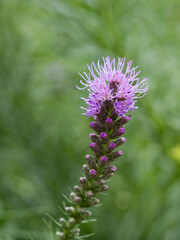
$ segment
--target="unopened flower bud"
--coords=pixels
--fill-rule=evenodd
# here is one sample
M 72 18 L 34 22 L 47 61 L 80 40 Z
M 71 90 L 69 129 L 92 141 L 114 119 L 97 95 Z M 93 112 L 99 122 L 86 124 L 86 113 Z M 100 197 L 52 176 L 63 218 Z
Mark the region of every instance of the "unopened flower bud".
M 100 200 L 96 198 L 92 198 L 91 201 L 92 205 L 96 205 L 100 203 Z
M 105 126 L 106 130 L 111 131 L 113 128 L 113 120 L 111 118 L 107 118 L 105 122 Z
M 114 139 L 124 134 L 126 130 L 123 128 L 119 128 L 121 129 L 116 129 L 112 132 L 114 133 L 111 133 L 110 137 L 113 139 Z
M 65 227 L 67 224 L 66 220 L 64 218 L 60 218 L 59 221 L 62 226 Z
M 121 135 L 125 133 L 127 131 L 123 128 L 121 128 L 120 127 L 119 132 Z
M 85 219 L 86 218 L 91 216 L 91 212 L 89 211 L 85 211 L 84 214 Z
M 99 141 L 99 140 L 98 136 L 94 133 L 91 133 L 89 136 L 93 143 L 94 142 L 95 143 Z
M 80 233 L 80 228 L 77 228 L 73 230 L 77 231 L 75 232 L 77 233 L 75 234 Z
M 86 164 L 84 164 L 83 167 L 85 169 L 87 169 L 88 168 Z
M 114 172 L 116 172 L 117 169 L 114 165 L 112 168 L 111 166 L 111 171 Z
M 88 154 L 85 156 L 85 158 L 88 162 L 93 160 L 93 157 Z
M 105 112 L 104 112 L 102 108 L 101 111 L 97 116 L 97 119 L 94 119 L 97 120 L 98 119 L 101 123 L 104 123 L 107 117 Z
M 119 146 L 126 142 L 126 139 L 123 137 L 122 137 L 118 139 L 114 142 L 116 145 L 117 146 Z
M 77 193 L 81 193 L 81 188 L 77 185 L 74 186 L 74 191 Z
M 110 142 L 106 148 L 106 150 L 105 148 L 106 153 L 110 152 L 115 149 L 116 145 L 114 144 L 116 143 Z
M 94 151 L 96 144 L 94 143 L 90 143 L 89 146 L 92 150 L 93 151 Z
M 91 212 L 89 211 L 87 211 L 83 208 L 79 208 L 78 211 L 82 219 L 84 219 L 90 216 L 91 214 Z
M 104 185 L 106 181 L 102 178 L 99 180 L 99 184 L 101 185 Z
M 111 112 L 110 118 L 113 119 L 114 122 L 116 120 L 118 116 L 115 110 L 113 108 L 112 114 Z
M 97 155 L 99 155 L 101 153 L 101 149 L 98 143 L 90 143 L 89 145 L 92 151 Z
M 89 177 L 89 169 L 87 165 L 85 164 L 84 163 L 82 170 L 83 168 L 83 171 L 84 173 L 87 178 Z
M 124 124 L 130 121 L 131 117 L 131 115 L 127 115 L 129 116 L 126 116 L 122 119 L 123 123 Z
M 112 161 L 121 156 L 122 156 L 123 153 L 120 149 L 119 151 L 110 153 L 109 155 L 108 153 L 108 158 L 111 162 Z
M 112 167 L 106 167 L 108 168 L 104 168 L 101 170 L 101 174 L 105 175 L 106 176 L 112 173 L 111 168 Z
M 94 168 L 96 168 L 96 164 L 95 161 L 92 156 L 88 155 L 86 155 L 85 158 L 87 162 L 87 165 L 88 163 L 89 167 Z
M 101 191 L 103 192 L 108 190 L 108 186 L 107 185 L 103 185 L 102 187 L 101 185 Z
M 96 175 L 96 170 L 92 169 L 89 171 L 89 174 L 93 177 L 97 176 Z
M 106 176 L 112 175 L 112 173 L 113 173 L 118 169 L 114 166 L 111 167 L 110 165 L 109 167 L 107 167 L 101 170 L 101 173 Z
M 63 240 L 64 238 L 64 233 L 57 231 L 56 234 L 57 238 L 58 236 L 60 240 Z
M 80 177 L 80 183 L 84 184 L 85 183 L 87 182 L 87 179 L 84 177 Z
M 114 127 L 116 128 L 120 128 L 121 127 L 125 124 L 130 120 L 130 115 L 123 117 L 118 120 L 114 123 Z
M 72 225 L 76 222 L 75 218 L 70 218 L 69 220 L 69 224 Z
M 102 160 L 105 164 L 107 162 L 108 158 L 106 156 L 102 156 L 101 158 L 101 162 Z
M 85 212 L 85 208 L 78 208 L 78 212 L 81 214 Z
M 78 203 L 76 204 L 81 204 L 82 202 L 82 198 L 77 196 L 74 198 L 74 202 Z
M 86 189 L 88 186 L 88 182 L 86 178 L 84 177 L 80 177 L 79 181 L 80 179 L 80 185 L 81 183 L 82 187 Z
M 74 213 L 74 207 L 66 207 L 65 209 L 69 216 L 70 215 Z
M 80 232 L 80 229 L 79 228 L 75 228 L 71 230 L 71 233 L 74 235 L 78 236 Z
M 101 132 L 100 137 L 100 138 L 103 143 L 107 143 L 108 141 L 108 137 L 106 133 L 107 132 Z
M 74 199 L 76 196 L 76 194 L 72 192 L 70 194 L 70 199 L 73 200 L 74 200 Z
M 93 195 L 94 195 L 92 191 L 87 191 L 85 194 L 86 197 L 93 197 Z
M 112 171 L 111 173 L 105 175 L 104 177 L 106 180 L 109 179 L 112 175 L 113 177 L 113 175 Z
M 99 166 L 101 166 L 105 164 L 108 160 L 109 159 L 105 156 L 102 156 L 99 160 Z
M 99 133 L 105 130 L 102 124 L 101 123 L 96 121 L 97 122 L 90 122 L 90 127 L 98 133 Z

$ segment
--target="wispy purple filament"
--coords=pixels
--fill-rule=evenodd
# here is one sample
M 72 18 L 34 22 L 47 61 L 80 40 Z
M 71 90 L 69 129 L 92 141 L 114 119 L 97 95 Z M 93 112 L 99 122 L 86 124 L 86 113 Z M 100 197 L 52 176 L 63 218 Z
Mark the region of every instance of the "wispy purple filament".
M 115 57 L 111 62 L 110 57 L 105 57 L 107 58 L 103 58 L 103 66 L 98 59 L 97 67 L 93 61 L 91 66 L 87 66 L 90 72 L 89 74 L 84 73 L 79 75 L 85 80 L 79 82 L 85 87 L 77 89 L 88 89 L 89 93 L 89 99 L 82 98 L 86 103 L 88 105 L 87 108 L 83 108 L 87 112 L 83 113 L 89 117 L 94 116 L 100 113 L 101 109 L 102 103 L 107 100 L 113 101 L 113 105 L 117 115 L 121 117 L 125 115 L 129 110 L 133 110 L 136 108 L 135 105 L 136 100 L 135 99 L 143 97 L 148 89 L 147 79 L 140 80 L 137 76 L 139 75 L 140 71 L 135 72 L 138 67 L 132 67 L 132 61 L 128 62 L 125 70 L 123 71 L 125 67 L 125 58 L 118 58 L 117 66 L 115 63 Z

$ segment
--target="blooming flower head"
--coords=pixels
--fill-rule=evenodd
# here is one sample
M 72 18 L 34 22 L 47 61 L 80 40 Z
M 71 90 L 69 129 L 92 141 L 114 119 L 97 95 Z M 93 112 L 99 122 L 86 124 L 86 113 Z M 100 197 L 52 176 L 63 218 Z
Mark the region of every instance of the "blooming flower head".
M 83 90 L 87 88 L 89 92 L 89 99 L 82 98 L 88 106 L 84 109 L 87 111 L 83 114 L 89 117 L 98 115 L 100 113 L 103 102 L 108 101 L 112 101 L 116 114 L 121 117 L 125 115 L 129 110 L 133 110 L 136 108 L 135 105 L 136 99 L 143 97 L 148 89 L 147 79 L 139 80 L 138 76 L 140 72 L 135 70 L 139 67 L 132 67 L 132 61 L 128 62 L 125 70 L 123 70 L 125 67 L 125 58 L 118 58 L 117 66 L 115 63 L 115 57 L 111 62 L 110 57 L 105 57 L 107 58 L 103 58 L 103 65 L 100 64 L 99 59 L 96 66 L 93 61 L 91 65 L 92 66 L 88 66 L 89 74 L 84 73 L 79 75 L 85 80 L 80 82 L 85 87 L 77 89 Z

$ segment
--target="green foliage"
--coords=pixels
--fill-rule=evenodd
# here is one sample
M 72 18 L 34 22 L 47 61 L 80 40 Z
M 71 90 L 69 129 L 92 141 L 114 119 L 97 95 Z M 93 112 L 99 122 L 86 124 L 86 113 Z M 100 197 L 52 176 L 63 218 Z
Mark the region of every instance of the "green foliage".
M 56 228 L 46 216 L 47 212 L 57 220 L 62 214 L 57 207 L 63 199 L 60 193 L 68 193 L 68 187 L 74 185 L 81 174 L 80 170 L 83 163 L 84 155 L 89 152 L 88 146 L 89 142 L 88 135 L 90 131 L 88 124 L 89 120 L 81 116 L 82 97 L 88 93 L 78 91 L 75 87 L 80 81 L 77 72 L 87 71 L 86 64 L 107 55 L 125 57 L 129 60 L 134 58 L 134 65 L 139 65 L 142 71 L 141 77 L 148 77 L 150 88 L 146 97 L 138 102 L 139 109 L 132 113 L 132 119 L 127 127 L 126 142 L 122 149 L 124 153 L 123 159 L 118 162 L 118 172 L 114 176 L 110 184 L 109 196 L 101 196 L 103 204 L 100 208 L 96 208 L 93 213 L 93 217 L 97 217 L 98 221 L 94 223 L 85 224 L 83 229 L 84 235 L 95 232 L 93 239 L 104 240 L 108 239 L 117 240 L 178 240 L 180 236 L 180 213 L 179 209 L 180 195 L 180 127 L 179 120 L 180 116 L 179 105 L 180 100 L 179 67 L 179 45 L 180 39 L 179 24 L 180 18 L 179 11 L 180 5 L 178 0 L 167 1 L 99 0 L 34 0 L 30 1 L 10 0 L 0 0 L 0 175 L 1 179 L 0 190 L 0 239 L 7 240 L 25 240 L 29 239 L 48 240 L 55 240 L 53 233 Z

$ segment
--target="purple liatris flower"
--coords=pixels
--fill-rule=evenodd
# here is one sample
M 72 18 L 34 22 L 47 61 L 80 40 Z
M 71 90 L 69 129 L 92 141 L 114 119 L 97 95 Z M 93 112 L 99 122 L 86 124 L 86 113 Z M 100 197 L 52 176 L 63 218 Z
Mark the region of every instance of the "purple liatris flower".
M 130 110 L 134 110 L 136 108 L 135 105 L 136 99 L 143 97 L 148 89 L 147 79 L 139 80 L 138 76 L 141 71 L 136 71 L 138 67 L 132 67 L 132 61 L 128 62 L 125 69 L 125 58 L 118 58 L 117 66 L 115 63 L 115 57 L 111 62 L 110 57 L 105 57 L 107 58 L 103 58 L 103 64 L 102 66 L 98 60 L 97 67 L 93 61 L 91 66 L 87 66 L 90 72 L 88 75 L 84 71 L 84 75 L 80 74 L 84 81 L 80 81 L 84 87 L 78 89 L 88 89 L 89 93 L 89 99 L 82 98 L 86 103 L 88 105 L 87 108 L 82 108 L 87 111 L 83 114 L 89 117 L 97 115 L 101 112 L 102 103 L 105 101 L 113 101 L 113 106 L 115 111 L 118 116 L 122 116 Z
M 132 61 L 128 62 L 125 70 L 123 71 L 125 63 L 125 59 L 118 58 L 117 66 L 116 67 L 114 58 L 111 62 L 109 57 L 106 58 L 103 58 L 103 66 L 98 62 L 97 66 L 93 63 L 88 67 L 90 72 L 89 74 L 84 73 L 83 78 L 85 82 L 81 81 L 85 88 L 87 88 L 89 92 L 89 99 L 84 99 L 88 106 L 87 106 L 85 115 L 94 117 L 94 121 L 90 122 L 90 127 L 97 133 L 91 133 L 89 136 L 92 142 L 89 144 L 92 154 L 85 155 L 86 162 L 83 166 L 82 171 L 84 176 L 79 179 L 80 186 L 75 185 L 73 190 L 70 194 L 68 201 L 71 205 L 64 208 L 66 219 L 60 218 L 61 233 L 58 231 L 56 235 L 60 240 L 77 239 L 80 233 L 79 225 L 92 214 L 87 209 L 98 204 L 100 202 L 96 195 L 109 189 L 105 182 L 115 173 L 117 169 L 113 162 L 118 158 L 122 156 L 122 151 L 117 149 L 117 148 L 127 141 L 122 135 L 125 134 L 125 124 L 129 122 L 130 118 L 130 115 L 125 115 L 128 111 L 136 108 L 135 105 L 136 99 L 144 96 L 148 88 L 147 79 L 139 80 L 138 76 L 139 72 L 136 72 L 137 67 L 131 69 Z M 83 238 L 82 235 L 79 239 Z

